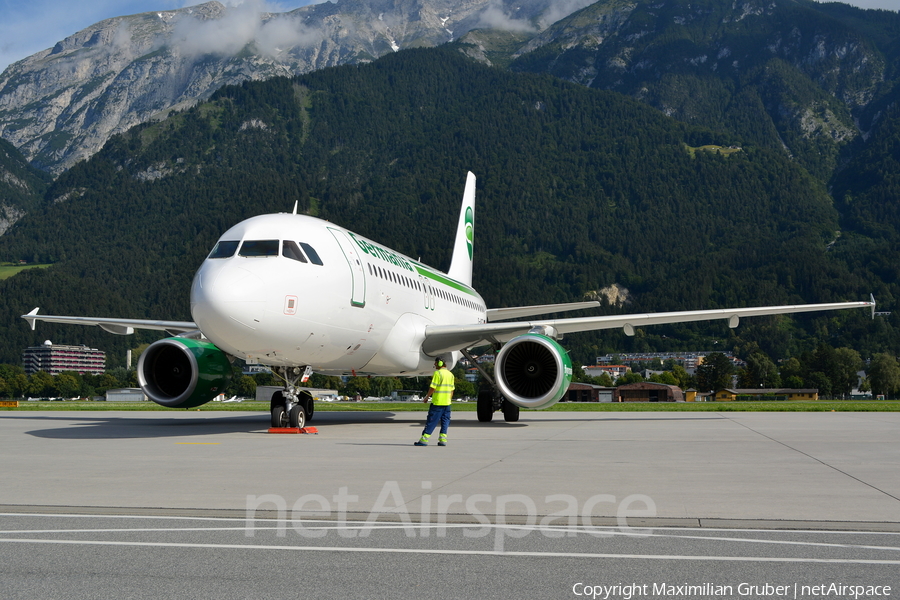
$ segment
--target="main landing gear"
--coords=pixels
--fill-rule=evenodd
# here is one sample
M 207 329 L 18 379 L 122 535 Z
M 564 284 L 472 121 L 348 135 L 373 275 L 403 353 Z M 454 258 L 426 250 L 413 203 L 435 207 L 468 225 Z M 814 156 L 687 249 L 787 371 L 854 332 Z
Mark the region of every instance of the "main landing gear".
M 491 422 L 493 418 L 493 413 L 499 410 L 503 413 L 505 422 L 515 422 L 519 420 L 520 407 L 512 403 L 505 399 L 496 392 L 492 390 L 483 390 L 479 392 L 477 400 L 477 417 L 480 422 Z
M 479 422 L 491 422 L 493 418 L 493 413 L 499 410 L 503 413 L 505 422 L 517 422 L 519 418 L 520 407 L 502 397 L 497 388 L 496 384 L 493 379 L 480 365 L 467 349 L 461 352 L 479 371 L 484 379 L 490 384 L 490 389 L 480 390 L 477 399 L 477 417 Z
M 314 412 L 314 401 L 312 396 L 309 392 L 299 389 L 296 385 L 301 378 L 305 374 L 305 370 L 298 367 L 275 367 L 274 373 L 285 381 L 285 389 L 275 392 L 272 397 L 270 406 L 271 418 L 271 427 L 276 428 L 303 428 L 312 419 Z

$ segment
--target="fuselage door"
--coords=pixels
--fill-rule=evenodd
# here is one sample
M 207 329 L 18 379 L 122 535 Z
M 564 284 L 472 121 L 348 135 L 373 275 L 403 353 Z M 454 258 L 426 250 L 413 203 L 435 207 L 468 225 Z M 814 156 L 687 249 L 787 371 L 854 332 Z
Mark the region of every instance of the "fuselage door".
M 365 306 L 366 283 L 364 269 L 359 251 L 343 231 L 329 227 L 329 230 L 341 248 L 350 268 L 351 276 L 351 295 L 350 302 L 352 306 L 361 307 Z
M 420 285 L 421 284 L 424 296 L 424 300 L 425 308 L 431 310 L 435 310 L 435 301 L 433 292 L 427 278 L 419 274 Z

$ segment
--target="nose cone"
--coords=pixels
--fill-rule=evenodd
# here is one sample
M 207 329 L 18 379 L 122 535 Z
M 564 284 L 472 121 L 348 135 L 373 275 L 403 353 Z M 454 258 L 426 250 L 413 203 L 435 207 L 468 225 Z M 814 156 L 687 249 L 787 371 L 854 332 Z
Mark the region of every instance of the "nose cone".
M 191 290 L 191 312 L 194 320 L 206 336 L 222 349 L 228 352 L 239 354 L 238 350 L 260 325 L 264 308 L 265 285 L 261 278 L 240 266 L 234 259 L 218 260 L 208 259 L 196 273 Z

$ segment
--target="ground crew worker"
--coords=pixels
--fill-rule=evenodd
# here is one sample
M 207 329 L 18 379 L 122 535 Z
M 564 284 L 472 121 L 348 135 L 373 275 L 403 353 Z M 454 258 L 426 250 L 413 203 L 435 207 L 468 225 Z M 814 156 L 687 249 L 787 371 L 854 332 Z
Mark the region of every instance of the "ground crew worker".
M 414 443 L 415 446 L 428 446 L 428 441 L 438 422 L 441 423 L 438 446 L 447 446 L 447 436 L 451 415 L 451 401 L 453 392 L 455 388 L 455 378 L 442 359 L 438 358 L 434 363 L 435 371 L 428 391 L 422 402 L 428 403 L 429 398 L 432 402 L 428 414 L 425 427 L 420 440 Z

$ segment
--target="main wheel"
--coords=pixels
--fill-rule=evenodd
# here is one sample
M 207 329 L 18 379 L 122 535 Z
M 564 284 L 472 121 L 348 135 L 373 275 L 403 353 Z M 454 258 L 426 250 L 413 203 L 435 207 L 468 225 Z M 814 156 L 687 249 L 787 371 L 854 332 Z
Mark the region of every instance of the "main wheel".
M 520 407 L 506 399 L 504 399 L 502 403 L 502 410 L 505 422 L 517 422 L 519 419 Z
M 300 395 L 300 404 L 305 407 L 306 415 L 306 421 L 308 422 L 312 420 L 315 411 L 314 400 L 312 396 L 307 392 L 302 392 Z
M 296 404 L 291 409 L 289 419 L 290 427 L 301 428 L 305 427 L 306 417 L 306 411 L 302 404 Z
M 491 391 L 487 390 L 488 391 L 479 391 L 477 402 L 477 417 L 479 422 L 491 422 L 493 417 L 494 408 L 493 407 L 493 395 Z
M 274 428 L 284 428 L 289 426 L 288 420 L 288 416 L 283 405 L 273 406 L 271 410 L 271 426 Z

